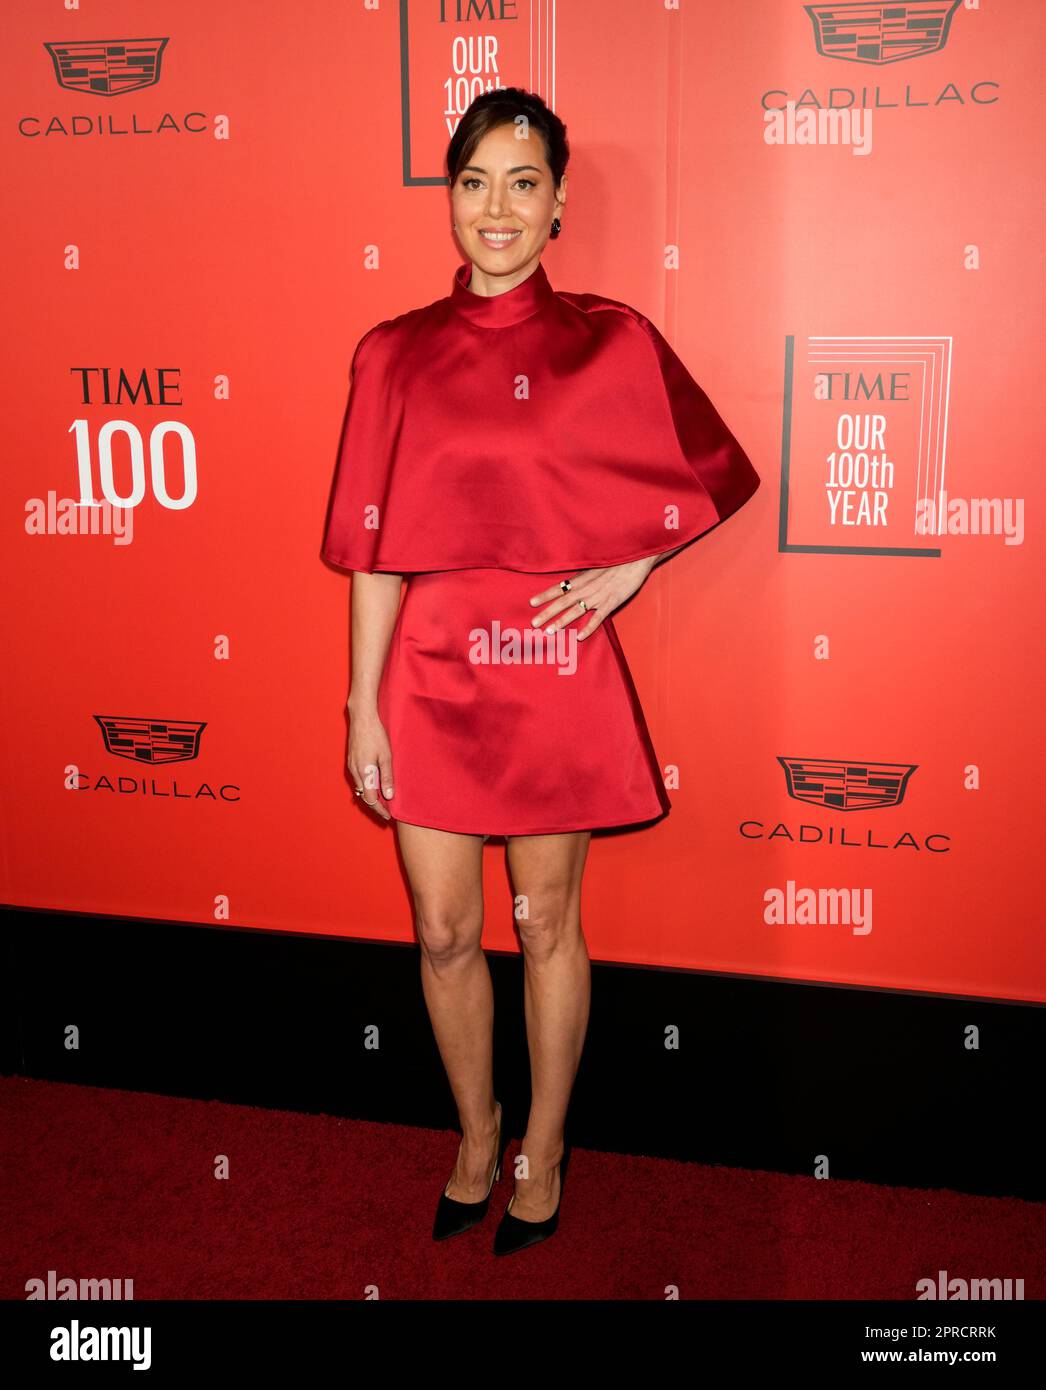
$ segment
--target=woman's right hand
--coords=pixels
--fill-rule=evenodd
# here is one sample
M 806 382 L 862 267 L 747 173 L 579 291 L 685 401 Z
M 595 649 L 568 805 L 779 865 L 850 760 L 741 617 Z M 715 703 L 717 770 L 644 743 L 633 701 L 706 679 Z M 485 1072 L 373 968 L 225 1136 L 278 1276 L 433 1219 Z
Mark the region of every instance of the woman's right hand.
M 390 813 L 382 803 L 382 797 L 389 799 L 393 794 L 393 777 L 391 748 L 386 732 L 375 707 L 355 712 L 349 703 L 350 728 L 347 764 L 354 788 L 363 790 L 357 801 L 387 821 L 391 819 Z

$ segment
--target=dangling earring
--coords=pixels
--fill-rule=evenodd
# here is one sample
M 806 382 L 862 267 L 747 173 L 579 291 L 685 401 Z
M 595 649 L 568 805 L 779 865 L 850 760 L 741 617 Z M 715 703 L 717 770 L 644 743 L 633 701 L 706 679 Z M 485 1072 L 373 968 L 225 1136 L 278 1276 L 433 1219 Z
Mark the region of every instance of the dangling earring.
M 550 233 L 550 238 L 556 238 L 560 235 L 561 227 L 560 219 L 556 217 L 552 221 Z

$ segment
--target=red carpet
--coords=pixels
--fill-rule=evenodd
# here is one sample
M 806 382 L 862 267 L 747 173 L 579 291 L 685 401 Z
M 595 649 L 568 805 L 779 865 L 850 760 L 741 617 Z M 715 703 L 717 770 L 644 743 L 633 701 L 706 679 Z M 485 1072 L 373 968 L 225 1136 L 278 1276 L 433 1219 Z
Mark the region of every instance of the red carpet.
M 938 1276 L 1023 1278 L 1025 1299 L 1042 1299 L 1046 1290 L 1046 1209 L 1035 1203 L 713 1167 L 576 1149 L 568 1173 L 559 1230 L 549 1242 L 500 1260 L 489 1254 L 495 1226 L 508 1200 L 513 1139 L 491 1209 L 481 1227 L 443 1244 L 430 1241 L 435 1203 L 457 1154 L 458 1134 L 14 1078 L 0 1078 L 2 1299 L 25 1299 L 25 1281 L 33 1277 L 134 1278 L 134 1299 L 280 1298 L 359 1299 L 375 1284 L 382 1299 L 664 1299 L 666 1286 L 677 1285 L 681 1299 L 914 1299 L 917 1279 Z M 229 1181 L 214 1179 L 217 1155 L 229 1157 Z

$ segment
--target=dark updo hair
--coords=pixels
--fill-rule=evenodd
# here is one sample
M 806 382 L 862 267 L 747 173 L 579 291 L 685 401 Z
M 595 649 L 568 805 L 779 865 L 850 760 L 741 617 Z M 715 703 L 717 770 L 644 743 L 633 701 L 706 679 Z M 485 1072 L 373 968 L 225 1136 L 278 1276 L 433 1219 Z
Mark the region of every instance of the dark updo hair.
M 475 98 L 461 118 L 448 146 L 446 160 L 448 181 L 452 187 L 461 169 L 469 163 L 478 144 L 491 130 L 506 124 L 514 125 L 517 117 L 526 116 L 528 129 L 537 129 L 543 138 L 546 160 L 552 173 L 555 187 L 559 187 L 569 159 L 569 148 L 565 125 L 537 94 L 518 87 L 501 87 L 482 93 Z

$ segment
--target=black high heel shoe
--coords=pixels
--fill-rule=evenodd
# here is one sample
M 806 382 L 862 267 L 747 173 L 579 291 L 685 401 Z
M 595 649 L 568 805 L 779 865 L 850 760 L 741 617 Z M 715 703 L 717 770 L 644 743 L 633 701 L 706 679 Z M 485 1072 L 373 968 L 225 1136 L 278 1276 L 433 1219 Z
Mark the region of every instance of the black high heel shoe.
M 557 1228 L 560 1207 L 567 1168 L 573 1146 L 565 1140 L 562 1158 L 559 1163 L 560 1179 L 560 1192 L 555 1211 L 547 1218 L 540 1222 L 525 1221 L 511 1215 L 511 1207 L 514 1200 L 514 1193 L 495 1233 L 493 1252 L 497 1256 L 511 1253 L 542 1241 L 554 1234 Z
M 482 1221 L 487 1212 L 493 1187 L 500 1177 L 507 1136 L 504 1130 L 504 1114 L 499 1102 L 499 1112 L 496 1159 L 487 1195 L 477 1202 L 467 1203 L 450 1198 L 444 1190 L 439 1199 L 433 1227 L 433 1240 L 437 1241 L 465 1232 Z

